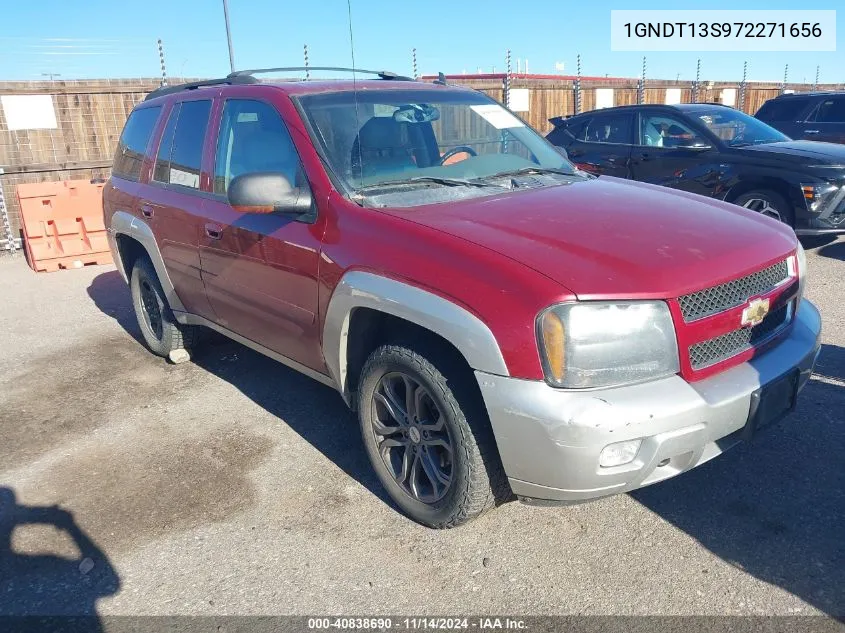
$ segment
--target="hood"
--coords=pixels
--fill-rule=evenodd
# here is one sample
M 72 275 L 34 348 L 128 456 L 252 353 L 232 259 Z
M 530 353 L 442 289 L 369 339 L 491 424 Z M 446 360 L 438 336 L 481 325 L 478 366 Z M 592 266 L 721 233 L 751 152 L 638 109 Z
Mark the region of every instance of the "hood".
M 796 248 L 796 239 L 791 228 L 743 208 L 676 190 L 603 176 L 593 180 L 446 203 L 384 211 L 487 248 L 526 265 L 556 281 L 582 299 L 619 297 L 636 298 L 670 298 L 736 278 L 782 259 Z
M 785 141 L 780 142 L 735 148 L 740 153 L 759 158 L 761 154 L 766 154 L 770 157 L 788 159 L 792 157 L 804 164 L 814 164 L 845 165 L 845 145 L 841 144 L 812 141 Z

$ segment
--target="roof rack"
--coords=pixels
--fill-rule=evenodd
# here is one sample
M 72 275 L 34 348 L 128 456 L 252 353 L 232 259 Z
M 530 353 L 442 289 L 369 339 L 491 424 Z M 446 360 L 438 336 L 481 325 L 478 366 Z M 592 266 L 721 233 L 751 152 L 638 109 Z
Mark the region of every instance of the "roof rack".
M 282 67 L 242 70 L 233 72 L 228 75 L 227 79 L 233 79 L 243 77 L 250 77 L 256 74 L 262 74 L 276 72 L 299 71 L 331 71 L 357 73 L 375 75 L 384 80 L 414 81 L 414 79 L 388 71 L 378 71 L 341 67 L 304 66 L 300 67 Z
M 162 87 L 151 92 L 145 97 L 145 101 L 165 95 L 186 90 L 191 90 L 206 86 L 241 84 L 253 84 L 258 82 L 254 77 L 247 76 L 231 77 L 216 79 L 204 80 Z
M 242 70 L 233 72 L 224 78 L 204 80 L 162 87 L 153 91 L 146 96 L 144 100 L 148 100 L 172 93 L 208 86 L 221 85 L 248 84 L 254 84 L 259 82 L 253 75 L 276 72 L 299 71 L 332 71 L 356 73 L 375 75 L 384 80 L 405 81 L 415 81 L 414 79 L 388 71 L 377 71 L 339 67 L 304 66 L 302 67 L 284 67 Z

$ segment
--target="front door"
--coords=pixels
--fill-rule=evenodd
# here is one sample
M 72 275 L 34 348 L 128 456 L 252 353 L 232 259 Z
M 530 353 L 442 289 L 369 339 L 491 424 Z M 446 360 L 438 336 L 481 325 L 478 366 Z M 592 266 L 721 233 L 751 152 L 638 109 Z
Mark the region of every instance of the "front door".
M 575 130 L 575 140 L 566 149 L 570 160 L 581 169 L 595 174 L 629 178 L 629 160 L 632 140 L 632 112 L 628 110 L 617 110 L 604 113 L 597 111 L 585 125 Z
M 200 235 L 200 257 L 207 296 L 215 315 L 215 321 L 233 332 L 318 371 L 324 370 L 319 338 L 317 311 L 318 299 L 317 277 L 323 224 L 316 222 L 316 213 L 300 219 L 271 214 L 240 214 L 227 202 L 226 193 L 232 179 L 245 173 L 268 172 L 283 173 L 295 186 L 308 187 L 297 153 L 281 116 L 273 105 L 259 100 L 230 98 L 223 102 L 216 147 L 212 184 L 214 196 L 206 200 L 204 208 L 205 222 Z
M 716 149 L 711 146 L 711 142 L 684 120 L 672 114 L 659 111 L 643 111 L 638 115 L 637 142 L 631 153 L 631 171 L 633 180 L 671 187 L 706 196 L 712 196 L 719 182 L 720 173 Z

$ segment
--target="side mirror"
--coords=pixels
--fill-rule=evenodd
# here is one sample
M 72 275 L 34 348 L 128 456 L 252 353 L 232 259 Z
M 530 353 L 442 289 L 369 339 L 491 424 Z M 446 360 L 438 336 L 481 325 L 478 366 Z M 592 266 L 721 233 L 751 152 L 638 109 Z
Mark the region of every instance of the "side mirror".
M 306 188 L 297 188 L 292 185 L 285 175 L 278 173 L 248 173 L 235 177 L 229 184 L 227 196 L 230 205 L 239 213 L 266 214 L 274 213 L 297 216 L 307 213 L 312 207 L 312 197 L 310 191 Z

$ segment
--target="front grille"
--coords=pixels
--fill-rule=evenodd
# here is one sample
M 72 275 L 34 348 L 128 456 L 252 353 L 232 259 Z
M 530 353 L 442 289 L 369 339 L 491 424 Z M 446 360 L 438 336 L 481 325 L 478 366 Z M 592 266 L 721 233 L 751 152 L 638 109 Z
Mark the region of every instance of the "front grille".
M 691 365 L 694 370 L 699 370 L 730 358 L 763 342 L 788 324 L 791 310 L 790 304 L 786 304 L 766 316 L 761 323 L 756 326 L 742 328 L 693 345 L 689 347 L 689 356 Z
M 752 297 L 763 294 L 788 278 L 789 274 L 787 260 L 783 260 L 762 270 L 729 282 L 680 297 L 679 302 L 684 322 L 690 322 L 727 310 L 743 304 Z

